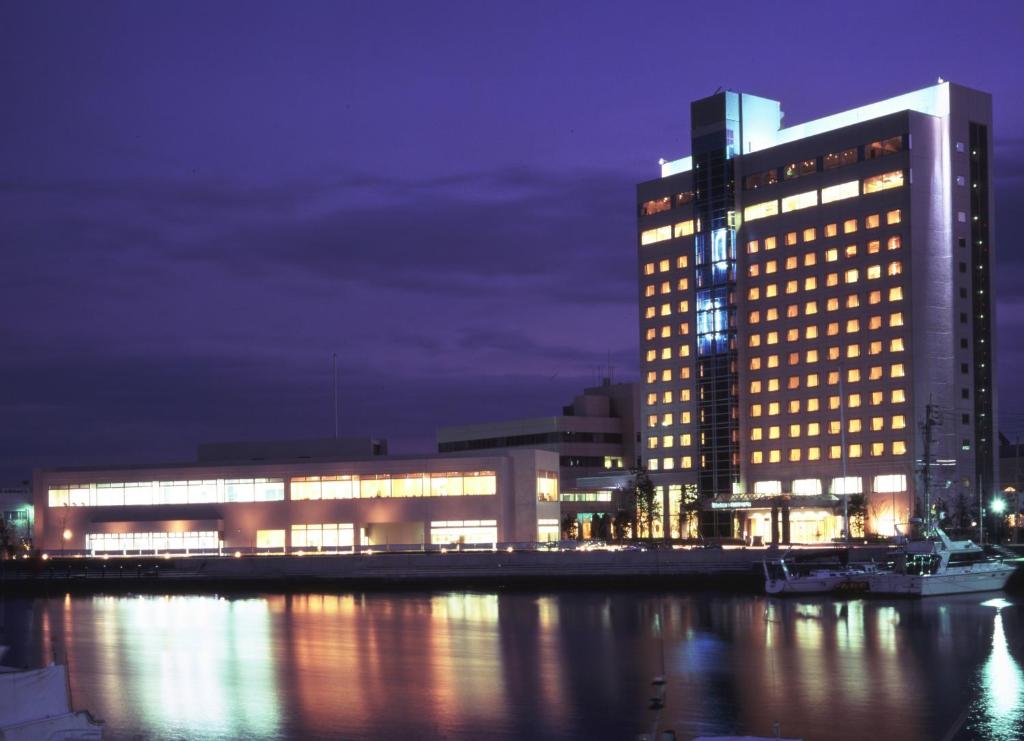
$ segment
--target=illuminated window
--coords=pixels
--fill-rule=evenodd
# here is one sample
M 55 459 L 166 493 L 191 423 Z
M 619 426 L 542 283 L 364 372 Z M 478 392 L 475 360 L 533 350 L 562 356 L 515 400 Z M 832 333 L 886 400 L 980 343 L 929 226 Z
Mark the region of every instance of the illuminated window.
M 648 449 L 658 449 L 660 440 L 655 436 L 651 436 L 653 437 L 649 437 L 647 441 L 648 445 L 647 444 Z
M 814 339 L 818 338 L 819 331 L 818 325 L 808 325 L 805 329 L 805 333 L 804 335 L 805 339 Z
M 896 286 L 889 289 L 888 300 L 891 302 L 899 301 L 903 299 L 903 292 L 901 286 Z
M 671 314 L 671 304 L 667 303 L 663 303 L 660 307 L 659 314 L 661 316 L 666 316 Z
M 856 283 L 859 279 L 859 272 L 857 268 L 850 268 L 845 271 L 844 276 L 844 282 L 848 284 L 852 283 Z
M 779 390 L 780 386 L 779 377 L 774 377 L 769 379 L 768 380 L 768 385 L 767 387 L 769 392 L 775 392 Z
M 794 280 L 786 281 L 785 288 L 785 294 L 789 295 L 797 292 L 798 288 L 798 281 Z
M 748 294 L 747 296 L 748 300 L 758 300 L 760 297 L 760 291 L 759 287 L 755 286 L 748 289 Z
M 744 208 L 744 220 L 749 222 L 758 219 L 779 214 L 778 200 L 773 200 L 765 202 L 751 205 Z
M 797 236 L 797 232 L 787 232 L 785 236 L 784 242 L 786 246 L 792 246 L 797 244 L 798 237 Z
M 672 381 L 671 369 L 664 369 L 661 373 L 661 379 L 663 382 Z
M 906 398 L 905 391 L 902 389 L 893 389 L 891 393 L 891 403 L 906 403 Z
M 679 269 L 685 269 L 688 265 L 688 259 L 686 255 L 682 255 L 677 257 L 676 262 L 676 267 Z
M 747 242 L 747 254 L 756 254 L 759 250 L 759 245 L 758 240 L 751 240 Z
M 768 355 L 767 358 L 767 368 L 777 368 L 779 364 L 779 355 Z
M 802 235 L 803 240 L 805 243 L 814 241 L 816 238 L 816 228 L 812 227 L 804 228 Z
M 673 236 L 676 238 L 692 235 L 694 232 L 694 220 L 688 220 L 686 221 L 679 222 L 674 225 Z
M 902 170 L 898 170 L 867 178 L 863 182 L 863 190 L 864 194 L 869 194 L 893 188 L 902 187 L 903 183 L 903 174 Z
M 859 298 L 858 294 L 848 294 L 845 303 L 846 308 L 856 308 L 860 306 Z
M 838 360 L 840 356 L 840 352 L 839 347 L 835 346 L 828 347 L 828 360 Z
M 886 223 L 889 225 L 897 224 L 901 222 L 901 209 L 896 209 L 887 212 L 886 217 Z
M 855 358 L 860 356 L 860 346 L 857 344 L 849 344 L 846 349 L 846 358 Z
M 844 221 L 843 228 L 844 234 L 847 234 L 856 232 L 858 227 L 857 219 L 849 219 Z
M 892 235 L 887 240 L 887 250 L 896 250 L 901 248 L 901 237 L 898 235 Z
M 644 264 L 644 269 L 643 271 L 645 275 L 650 275 L 654 274 L 655 270 L 655 264 L 653 262 Z
M 648 462 L 648 466 L 649 470 L 654 471 L 659 470 L 659 462 L 657 458 L 651 458 Z
M 655 295 L 655 287 L 652 283 L 651 285 L 646 285 L 644 293 L 645 297 L 651 297 Z
M 776 241 L 776 236 L 764 237 L 764 247 L 765 251 L 770 251 L 776 249 L 777 244 Z
M 669 210 L 671 207 L 671 198 L 667 196 L 665 197 L 647 201 L 641 204 L 640 211 L 641 215 L 647 216 Z
M 750 382 L 750 393 L 755 394 L 761 392 L 762 388 L 762 382 L 759 380 L 754 380 Z
M 646 383 L 652 383 L 656 382 L 657 378 L 656 371 L 649 371 L 646 376 Z
M 859 182 L 855 180 L 823 188 L 821 191 L 821 203 L 825 204 L 844 199 L 859 196 Z
M 868 303 L 871 305 L 877 304 L 881 302 L 881 291 L 876 290 L 869 292 L 868 297 Z
M 876 355 L 881 353 L 882 349 L 882 345 L 881 341 L 872 341 L 869 345 L 869 349 L 868 351 L 869 355 Z
M 760 417 L 762 414 L 762 404 L 752 404 L 750 410 L 750 417 Z
M 681 300 L 678 305 L 678 311 L 681 313 L 687 313 L 689 309 L 688 308 L 688 300 Z
M 804 255 L 804 266 L 814 266 L 817 262 L 817 254 L 813 252 L 809 252 Z
M 846 334 L 855 333 L 860 330 L 859 319 L 849 319 L 846 323 Z
M 786 213 L 797 210 L 818 205 L 818 192 L 816 190 L 806 192 L 785 197 L 782 200 L 782 205 L 781 209 L 782 213 Z
M 867 279 L 872 280 L 877 279 L 881 277 L 881 265 L 873 265 L 866 268 L 866 275 Z
M 861 432 L 862 428 L 862 420 L 859 418 L 853 418 L 847 421 L 847 428 L 848 432 L 853 433 L 857 433 Z
M 818 313 L 818 307 L 816 301 L 809 301 L 805 303 L 804 310 L 804 315 L 813 315 Z
M 903 363 L 892 364 L 890 371 L 890 378 L 900 378 L 905 376 L 905 371 Z
M 761 367 L 761 357 L 751 357 L 749 364 L 749 370 L 759 370 Z
M 839 371 L 830 371 L 827 375 L 827 383 L 830 385 L 834 385 L 838 383 L 839 379 Z
M 678 325 L 678 329 L 679 335 L 689 335 L 689 324 L 685 322 Z
M 751 454 L 751 464 L 761 464 L 763 461 L 763 453 L 760 451 L 753 451 Z
M 861 374 L 860 369 L 856 368 L 847 369 L 847 381 L 851 383 L 855 383 L 861 381 Z
M 880 244 L 879 240 L 872 240 L 867 243 L 867 254 L 877 254 L 880 250 Z
M 814 363 L 818 362 L 819 358 L 819 351 L 816 349 L 810 349 L 806 351 L 805 360 L 806 363 Z
M 893 338 L 890 342 L 889 352 L 900 352 L 904 351 L 904 343 L 902 338 Z
M 808 447 L 808 460 L 813 461 L 820 460 L 821 456 L 821 451 L 820 447 L 816 446 Z
M 817 164 L 816 159 L 808 159 L 801 161 L 791 163 L 783 167 L 783 176 L 785 180 L 794 179 L 806 175 L 811 174 L 817 171 Z
M 893 261 L 888 264 L 887 269 L 887 273 L 889 277 L 899 275 L 902 273 L 902 263 L 899 261 Z
M 817 282 L 815 276 L 807 276 L 804 281 L 804 290 L 813 290 L 817 288 Z
M 780 426 L 770 426 L 768 429 L 768 439 L 772 440 L 779 439 L 780 435 Z
M 777 260 L 768 260 L 765 264 L 765 274 L 774 274 L 777 270 Z
M 869 380 L 878 380 L 882 379 L 883 375 L 883 370 L 881 366 L 872 366 L 869 371 Z
M 649 229 L 641 232 L 641 245 L 646 245 L 666 240 L 672 238 L 672 230 L 671 226 L 657 227 L 659 228 Z
M 824 169 L 834 169 L 843 166 L 856 163 L 858 158 L 858 154 L 856 146 L 848 149 L 833 153 L 826 154 L 823 159 Z
M 799 413 L 801 408 L 801 402 L 799 399 L 789 400 L 787 408 L 788 413 L 792 414 Z
M 778 344 L 779 339 L 779 335 L 777 331 L 772 331 L 767 333 L 766 338 L 766 344 L 771 345 Z
M 820 410 L 820 399 L 816 397 L 812 397 L 807 400 L 807 412 L 815 412 Z
M 848 394 L 847 403 L 848 408 L 859 408 L 862 403 L 861 395 L 858 393 Z
M 663 448 L 669 448 L 674 447 L 674 435 L 663 435 L 662 438 L 662 444 L 661 442 Z
M 769 416 L 777 416 L 780 412 L 780 403 L 776 401 L 768 403 L 768 408 L 767 412 Z
M 826 304 L 826 311 L 830 312 L 835 311 L 839 309 L 839 299 L 836 297 L 832 297 L 827 299 Z
M 830 287 L 835 286 L 839 284 L 839 277 L 838 273 L 828 273 L 826 277 L 826 285 Z
M 781 461 L 781 451 L 777 449 L 769 450 L 769 463 L 777 463 Z
M 880 226 L 880 218 L 879 214 L 872 214 L 865 217 L 865 228 L 870 229 L 876 228 Z
M 825 258 L 826 262 L 836 262 L 838 259 L 838 248 L 828 248 L 825 253 Z
M 791 256 L 786 259 L 785 265 L 785 269 L 789 270 L 794 269 L 798 267 L 798 260 L 797 256 Z
M 795 318 L 799 316 L 799 306 L 796 304 L 790 304 L 786 306 L 786 314 L 787 318 Z
M 766 321 L 774 321 L 778 320 L 778 308 L 772 307 L 766 310 Z
M 748 277 L 757 277 L 760 272 L 760 265 L 755 263 L 748 266 Z
M 890 327 L 894 327 L 903 326 L 904 322 L 902 312 L 895 312 L 890 315 L 889 324 Z
M 837 445 L 829 446 L 829 458 L 834 460 L 840 458 L 842 454 L 841 446 Z
M 873 406 L 877 406 L 881 404 L 884 399 L 883 392 L 879 391 L 875 391 L 871 393 L 870 400 L 870 404 Z
M 836 336 L 839 332 L 839 322 L 831 322 L 827 324 L 826 332 L 827 336 Z
M 891 449 L 893 455 L 902 455 L 906 454 L 907 450 L 907 446 L 905 441 L 893 441 Z
M 668 272 L 671 267 L 671 261 L 668 259 L 659 260 L 658 267 L 659 272 Z
M 906 419 L 904 415 L 894 415 L 891 420 L 891 429 L 895 430 L 906 429 Z
M 836 236 L 838 232 L 837 228 L 837 224 L 833 223 L 825 225 L 825 237 L 832 237 Z
M 662 360 L 668 360 L 672 358 L 672 351 L 670 347 L 665 347 L 661 349 L 661 356 L 660 356 Z
M 765 286 L 765 294 L 766 298 L 772 298 L 778 296 L 778 288 L 777 284 L 772 283 Z
M 865 159 L 873 159 L 889 155 L 901 151 L 902 147 L 902 136 L 897 136 L 886 139 L 869 143 L 864 148 Z
M 679 278 L 677 285 L 677 289 L 680 291 L 686 291 L 688 288 L 688 278 Z
M 863 453 L 863 448 L 862 444 L 858 443 L 854 443 L 849 445 L 849 458 L 858 458 L 862 457 Z
M 800 334 L 799 329 L 794 327 L 787 330 L 786 334 L 786 338 L 787 342 L 793 342 L 799 340 L 799 336 Z
M 760 321 L 760 312 L 756 310 L 749 313 L 749 320 L 748 320 L 750 324 L 758 324 Z
M 807 387 L 817 387 L 819 384 L 819 375 L 816 373 L 812 373 L 806 375 L 806 383 Z

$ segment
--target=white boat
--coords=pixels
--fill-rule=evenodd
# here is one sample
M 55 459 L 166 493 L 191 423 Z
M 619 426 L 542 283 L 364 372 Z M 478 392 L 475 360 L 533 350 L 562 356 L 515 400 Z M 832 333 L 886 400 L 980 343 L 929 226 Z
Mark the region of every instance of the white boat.
M 867 591 L 869 587 L 868 576 L 877 572 L 877 567 L 871 563 L 852 565 L 836 568 L 811 567 L 805 571 L 791 565 L 784 557 L 774 561 L 764 560 L 765 590 L 767 594 L 814 594 L 852 591 Z
M 898 556 L 893 570 L 880 570 L 868 576 L 868 591 L 874 594 L 924 596 L 956 594 L 1002 590 L 1015 570 L 1015 566 L 1004 562 L 1001 557 L 987 554 L 984 549 L 969 540 L 953 541 L 939 528 L 933 528 L 931 537 L 908 542 L 903 553 Z
M 52 664 L 41 669 L 27 670 L 0 667 L 0 740 L 5 741 L 35 741 L 39 739 L 58 739 L 62 741 L 99 741 L 102 737 L 102 724 L 97 722 L 85 711 L 75 712 L 71 707 L 66 666 Z

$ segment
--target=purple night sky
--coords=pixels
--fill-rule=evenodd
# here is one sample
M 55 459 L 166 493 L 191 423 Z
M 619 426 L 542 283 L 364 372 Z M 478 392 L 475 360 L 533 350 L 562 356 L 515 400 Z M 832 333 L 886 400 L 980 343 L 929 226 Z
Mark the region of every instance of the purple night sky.
M 933 84 L 938 76 L 992 92 L 995 103 L 1000 429 L 1024 434 L 1024 391 L 1016 381 L 1024 355 L 1018 336 L 1024 321 L 1024 265 L 1012 216 L 1024 213 L 1024 3 L 789 3 L 333 2 L 303 3 L 5 2 L 0 6 L 0 255 L 0 485 L 16 484 L 36 466 L 191 458 L 198 441 L 329 436 L 332 432 L 331 352 L 339 353 L 342 434 L 386 436 L 393 452 L 432 451 L 436 426 L 557 413 L 610 359 L 619 380 L 637 377 L 634 184 L 658 176 L 657 160 L 689 153 L 689 102 L 725 87 L 780 99 L 791 124 Z

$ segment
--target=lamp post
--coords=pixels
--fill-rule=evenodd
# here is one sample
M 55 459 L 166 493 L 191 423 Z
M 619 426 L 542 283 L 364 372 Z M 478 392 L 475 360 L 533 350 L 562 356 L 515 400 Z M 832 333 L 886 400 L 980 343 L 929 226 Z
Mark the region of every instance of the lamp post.
M 65 551 L 65 543 L 73 537 L 73 532 L 69 529 L 64 529 L 61 534 L 61 555 L 63 558 Z
M 1006 507 L 1006 504 L 1004 500 L 1000 498 L 996 498 L 992 500 L 990 507 L 991 512 L 997 516 L 994 526 L 994 539 L 997 543 L 999 541 L 1001 528 L 1000 527 L 1002 517 Z

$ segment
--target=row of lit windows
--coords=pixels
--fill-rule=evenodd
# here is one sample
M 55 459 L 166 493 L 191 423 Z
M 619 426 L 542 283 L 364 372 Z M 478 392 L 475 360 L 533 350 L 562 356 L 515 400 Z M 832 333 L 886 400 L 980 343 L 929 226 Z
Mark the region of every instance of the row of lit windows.
M 800 241 L 807 243 L 815 241 L 818 237 L 818 227 L 808 227 L 801 230 L 787 232 L 783 237 L 783 243 L 787 246 L 794 246 Z M 766 251 L 774 250 L 778 245 L 777 236 L 769 236 L 759 239 L 747 241 L 747 254 L 757 253 L 762 248 Z M 823 238 L 830 238 L 837 237 L 840 233 L 840 222 L 827 223 L 823 228 L 822 232 Z M 842 221 L 842 234 L 848 234 L 857 233 L 859 222 L 856 217 Z M 878 228 L 881 224 L 881 218 L 879 214 L 872 214 L 864 217 L 863 224 L 865 229 L 871 229 Z M 901 223 L 901 209 L 895 209 L 887 212 L 885 216 L 887 225 L 895 225 Z
M 139 532 L 95 533 L 85 534 L 86 550 L 92 552 L 162 551 L 180 551 L 213 550 L 218 548 L 220 544 L 219 532 L 213 531 L 178 531 L 176 532 Z
M 688 433 L 677 435 L 669 434 L 660 436 L 654 435 L 647 438 L 647 446 L 649 449 L 668 448 L 676 447 L 677 440 L 680 447 L 688 447 L 692 445 L 692 436 Z
M 656 262 L 645 263 L 643 270 L 643 275 L 654 275 L 656 271 L 660 273 L 668 272 L 672 267 L 672 261 L 666 258 Z M 688 263 L 688 259 L 686 255 L 682 255 L 677 257 L 675 261 L 677 269 L 683 269 L 687 267 Z
M 845 371 L 845 382 L 852 384 L 858 383 L 863 380 L 874 381 L 885 379 L 884 366 L 878 365 L 866 369 L 856 368 L 850 368 Z M 759 394 L 763 392 L 771 393 L 780 391 L 782 388 L 780 376 L 764 379 L 757 379 L 749 381 L 749 393 L 754 394 Z M 796 390 L 801 388 L 801 375 L 791 375 L 786 380 L 785 390 Z M 820 376 L 816 372 L 805 375 L 805 383 L 807 388 L 816 388 L 820 386 Z M 840 371 L 831 371 L 826 374 L 826 385 L 835 385 L 839 383 Z
M 861 268 L 851 267 L 842 272 L 841 279 L 839 272 L 826 273 L 824 277 L 824 287 L 835 287 L 842 283 L 848 285 L 856 283 L 860 281 L 862 274 L 865 280 L 879 280 L 883 274 L 883 264 L 878 263 Z M 782 284 L 776 283 L 766 283 L 749 287 L 747 291 L 747 300 L 754 301 L 764 298 L 772 298 L 780 295 L 780 285 L 783 294 L 790 295 L 797 293 L 801 290 L 801 279 L 791 279 Z M 897 260 L 884 265 L 885 275 L 892 277 L 902 274 L 902 262 Z M 805 276 L 802 282 L 802 291 L 813 291 L 819 289 L 818 276 Z
M 691 191 L 677 193 L 673 196 L 666 196 L 646 201 L 640 204 L 640 216 L 648 216 L 663 212 L 691 203 L 694 199 L 695 194 Z
M 877 416 L 869 419 L 866 425 L 864 420 L 860 418 L 852 418 L 847 420 L 847 433 L 858 433 L 866 431 L 878 432 L 886 430 L 885 417 Z M 822 434 L 822 422 L 815 421 L 804 424 L 797 423 L 789 424 L 786 430 L 788 438 L 793 439 L 804 437 L 816 437 Z M 773 440 L 782 438 L 783 425 L 773 425 L 766 428 L 754 427 L 750 429 L 750 441 L 758 441 L 765 439 Z M 906 428 L 906 415 L 901 414 L 890 417 L 889 424 L 889 430 L 901 430 Z M 831 435 L 839 435 L 842 431 L 842 424 L 840 420 L 830 420 L 825 425 L 824 430 Z
M 817 348 L 806 349 L 802 356 L 800 351 L 790 352 L 787 357 L 788 365 L 793 366 L 803 363 L 814 363 L 818 362 L 820 354 Z M 752 356 L 749 361 L 749 370 L 756 371 L 764 367 L 770 369 L 780 367 L 780 355 L 772 354 L 764 357 L 758 356 Z M 875 356 L 882 353 L 885 343 L 881 340 L 874 340 L 867 344 L 866 351 L 868 356 Z M 862 346 L 856 342 L 846 346 L 845 357 L 849 359 L 860 357 L 862 353 Z M 839 360 L 844 354 L 839 346 L 829 346 L 825 353 L 828 360 L 833 361 Z M 903 338 L 891 338 L 889 342 L 889 352 L 902 352 L 905 348 Z
M 872 406 L 882 405 L 885 401 L 885 391 L 877 390 L 869 394 L 851 393 L 845 395 L 847 408 L 861 408 L 866 400 Z M 762 417 L 765 413 L 769 416 L 779 416 L 782 411 L 782 401 L 771 401 L 764 404 L 760 403 L 754 403 L 750 405 L 749 414 L 752 419 Z M 789 401 L 786 408 L 789 414 L 801 413 L 801 402 L 807 413 L 811 413 L 821 411 L 821 401 L 819 397 L 812 397 L 805 399 L 794 399 Z M 903 388 L 889 390 L 890 404 L 906 403 L 906 395 Z M 837 395 L 827 396 L 827 405 L 829 410 L 836 410 L 840 408 L 841 397 Z M 650 423 L 654 415 L 650 415 L 648 427 L 657 426 Z M 668 425 L 663 421 L 662 426 L 667 426 L 672 423 L 669 419 Z
M 818 264 L 819 253 L 813 252 L 804 253 L 802 257 L 795 255 L 791 255 L 782 260 L 781 264 L 784 270 L 793 270 L 799 268 L 802 262 L 803 267 L 811 267 Z M 748 267 L 747 273 L 748 277 L 757 277 L 763 274 L 768 275 L 778 272 L 780 264 L 780 259 L 770 259 L 760 263 L 751 263 Z M 840 255 L 840 248 L 835 247 L 825 250 L 822 256 L 825 263 L 838 262 Z M 886 249 L 890 251 L 901 249 L 902 241 L 900 235 L 892 235 L 886 239 Z M 843 248 L 841 255 L 848 259 L 856 258 L 860 251 L 858 244 L 849 244 Z M 881 252 L 881 240 L 871 240 L 865 246 L 864 255 L 877 254 Z
M 858 308 L 862 305 L 861 294 L 853 293 L 847 295 L 841 305 L 848 309 Z M 903 286 L 892 286 L 886 291 L 889 302 L 898 302 L 904 299 Z M 823 302 L 825 312 L 835 312 L 841 308 L 840 297 L 830 297 Z M 812 300 L 803 303 L 803 315 L 807 316 L 819 314 L 819 301 Z M 780 319 L 780 307 L 771 307 L 764 310 L 763 319 L 766 323 Z M 868 305 L 876 305 L 881 303 L 883 292 L 879 290 L 867 292 L 865 300 Z M 801 304 L 788 304 L 785 309 L 785 318 L 793 318 L 800 316 Z M 762 321 L 762 312 L 759 308 L 748 312 L 748 323 L 757 324 Z M 652 339 L 651 330 L 648 330 L 648 339 Z
M 819 446 L 811 446 L 805 449 L 799 448 L 791 448 L 786 451 L 784 456 L 782 449 L 759 450 L 751 451 L 750 460 L 751 464 L 774 463 L 781 463 L 784 457 L 787 462 L 794 463 L 821 460 L 823 449 Z M 852 443 L 847 446 L 847 457 L 856 459 L 864 457 L 865 453 L 873 457 L 886 455 L 886 443 L 879 441 L 869 443 Z M 897 456 L 907 454 L 907 443 L 903 440 L 889 442 L 888 450 L 889 454 Z M 829 460 L 839 460 L 842 456 L 842 445 L 830 445 L 825 450 Z
M 673 412 L 667 412 L 660 415 L 656 414 L 650 414 L 647 418 L 647 428 L 654 428 L 659 426 L 666 427 L 674 426 L 677 419 L 679 424 L 684 425 L 691 424 L 692 420 L 691 412 L 687 411 L 677 413 Z
M 762 334 L 758 332 L 748 334 L 747 347 L 754 348 L 761 346 L 763 337 L 765 346 L 775 345 L 782 341 L 793 342 L 801 339 L 801 328 L 793 327 L 784 331 L 772 330 Z M 861 331 L 861 318 L 849 318 L 844 323 L 836 322 L 830 322 L 825 325 L 825 336 L 836 336 L 840 334 L 841 327 L 845 334 L 853 334 Z M 819 325 L 807 325 L 802 328 L 803 339 L 811 340 L 819 338 Z M 881 329 L 884 323 L 882 315 L 877 315 L 868 318 L 864 325 L 870 331 Z M 887 326 L 891 328 L 904 326 L 903 312 L 895 312 L 889 315 Z
M 646 286 L 644 290 L 644 294 L 647 298 L 655 296 L 656 292 L 663 295 L 672 293 L 672 281 L 665 280 L 658 284 L 651 284 Z M 683 278 L 678 280 L 676 284 L 678 291 L 686 291 L 689 287 L 689 282 L 687 278 Z
M 902 147 L 902 136 L 898 136 L 873 142 L 865 145 L 865 159 L 872 159 L 901 151 Z M 822 169 L 829 170 L 856 163 L 859 159 L 859 147 L 855 147 L 827 154 L 822 157 Z M 790 180 L 816 173 L 818 169 L 818 158 L 810 158 L 787 164 L 781 168 L 782 179 Z M 779 168 L 772 168 L 765 171 L 746 176 L 743 181 L 744 190 L 752 190 L 779 182 Z
M 664 470 L 666 471 L 678 469 L 689 470 L 693 468 L 693 456 L 682 456 L 677 459 L 673 457 L 666 457 L 659 460 L 658 458 L 651 458 L 648 462 L 647 469 L 653 471 Z
M 314 476 L 291 479 L 291 500 L 322 500 L 364 498 L 392 498 L 452 496 L 494 495 L 496 491 L 496 477 L 493 471 L 460 473 L 419 473 L 395 475 L 365 476 L 342 475 L 338 476 Z
M 877 493 L 897 493 L 906 491 L 907 479 L 906 474 L 881 474 L 873 477 L 871 490 Z M 863 493 L 864 482 L 861 476 L 847 476 L 826 479 L 829 493 L 835 495 Z M 817 478 L 792 479 L 789 490 L 793 495 L 821 495 L 824 489 L 822 480 Z M 753 493 L 760 495 L 777 495 L 783 493 L 783 482 L 779 480 L 760 480 L 753 483 Z
M 700 220 L 691 219 L 675 223 L 672 225 L 666 225 L 642 231 L 640 237 L 641 245 L 646 245 L 660 242 L 675 238 L 680 238 L 693 235 L 695 231 L 700 229 Z
M 845 198 L 858 196 L 862 191 L 865 195 L 893 188 L 901 187 L 904 183 L 903 170 L 897 170 L 866 178 L 862 181 L 853 181 L 822 189 L 823 196 L 830 200 L 820 200 L 818 189 L 792 195 L 755 204 L 744 207 L 743 214 L 744 221 L 749 221 L 803 209 Z

